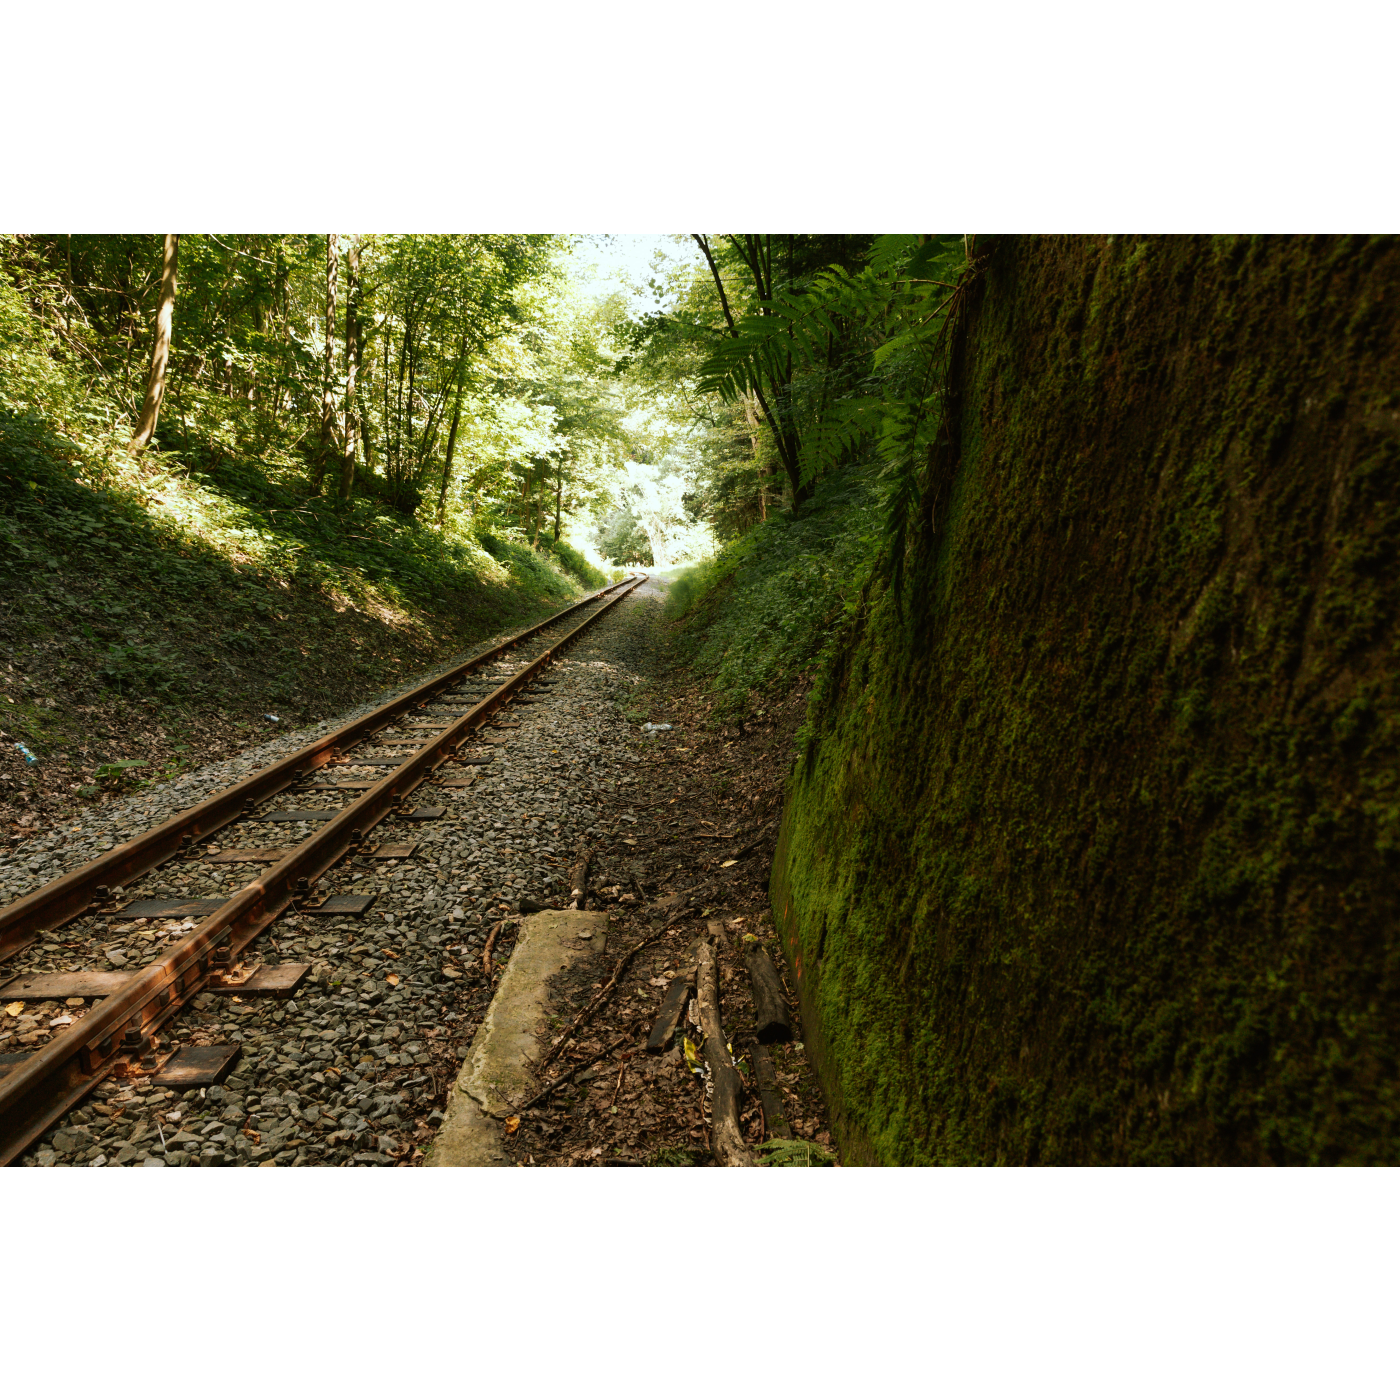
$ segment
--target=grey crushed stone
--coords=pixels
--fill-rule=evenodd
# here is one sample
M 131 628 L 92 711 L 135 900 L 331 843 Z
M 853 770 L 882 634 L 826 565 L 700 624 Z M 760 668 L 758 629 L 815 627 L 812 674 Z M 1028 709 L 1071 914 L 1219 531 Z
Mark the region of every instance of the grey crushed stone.
M 46 1133 L 20 1160 L 27 1165 L 395 1165 L 394 1153 L 421 1122 L 433 1126 L 438 1091 L 426 1045 L 434 1035 L 460 1060 L 487 1004 L 478 969 L 487 930 L 523 894 L 542 901 L 565 896 L 570 866 L 581 844 L 598 838 L 601 806 L 621 793 L 643 797 L 637 767 L 645 740 L 624 716 L 650 664 L 649 631 L 659 592 L 649 585 L 619 605 L 554 663 L 528 705 L 512 706 L 505 745 L 482 744 L 496 759 L 468 789 L 421 787 L 414 797 L 449 809 L 439 822 L 380 825 L 376 838 L 421 842 L 412 860 L 342 862 L 320 882 L 324 892 L 375 893 L 375 903 L 363 919 L 283 918 L 257 948 L 270 961 L 312 961 L 314 978 L 289 1002 L 200 996 L 174 1027 L 177 1040 L 196 1035 L 242 1044 L 242 1057 L 224 1086 L 175 1094 L 141 1080 L 105 1085 Z M 104 922 L 85 931 L 71 925 L 14 960 L 22 971 L 108 965 L 111 950 L 138 966 L 168 939 L 184 936 L 190 921 Z M 129 835 L 383 700 L 378 697 L 356 710 L 202 771 L 128 805 Z M 156 871 L 125 893 L 132 897 L 217 897 L 245 883 L 250 868 L 191 861 Z M 227 845 L 291 845 L 313 827 L 252 821 L 219 834 Z M 305 808 L 338 805 L 333 794 L 287 792 L 273 806 Z M 495 947 L 498 966 L 510 956 L 514 930 L 507 924 Z M 488 669 L 497 685 L 521 663 L 504 660 Z M 26 1019 L 36 1023 L 54 1018 L 30 1005 Z M 115 1120 L 97 1111 L 98 1106 L 123 1110 Z

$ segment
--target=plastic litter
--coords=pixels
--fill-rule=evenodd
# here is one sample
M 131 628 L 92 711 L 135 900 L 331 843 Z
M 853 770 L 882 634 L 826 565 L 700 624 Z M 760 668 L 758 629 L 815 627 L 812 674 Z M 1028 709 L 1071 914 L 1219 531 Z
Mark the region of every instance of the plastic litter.
M 14 746 L 23 756 L 27 764 L 34 764 L 38 762 L 37 756 L 31 752 L 29 748 L 23 743 L 16 742 Z
M 280 718 L 274 714 L 264 714 L 262 718 L 273 723 L 281 723 Z
M 672 729 L 672 725 L 668 724 L 655 724 L 647 722 L 643 724 L 641 728 L 643 732 L 653 732 L 668 731 Z

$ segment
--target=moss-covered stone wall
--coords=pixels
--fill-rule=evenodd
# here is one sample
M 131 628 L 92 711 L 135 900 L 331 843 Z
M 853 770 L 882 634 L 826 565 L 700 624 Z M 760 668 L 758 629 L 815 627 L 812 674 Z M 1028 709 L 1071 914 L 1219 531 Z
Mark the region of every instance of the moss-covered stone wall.
M 800 990 L 805 1028 L 848 1160 L 888 1163 L 1363 1163 L 1400 1161 L 1400 723 L 1397 552 L 1400 535 L 1400 243 L 1377 239 L 1012 239 L 993 244 L 958 363 L 958 456 L 910 560 L 902 611 L 879 583 L 812 708 L 812 738 L 793 778 L 773 878 L 774 908 Z

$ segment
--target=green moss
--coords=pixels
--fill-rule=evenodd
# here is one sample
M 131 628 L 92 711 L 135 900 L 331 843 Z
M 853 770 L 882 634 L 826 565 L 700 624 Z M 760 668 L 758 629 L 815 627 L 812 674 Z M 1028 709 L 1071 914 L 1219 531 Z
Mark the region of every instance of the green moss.
M 876 582 L 815 690 L 774 871 L 774 903 L 803 999 L 805 1028 L 848 1159 L 887 1162 L 1381 1162 L 1398 1156 L 1400 783 L 1396 739 L 1400 419 L 1388 405 L 1400 352 L 1395 316 L 1400 253 L 1394 240 L 1007 240 L 1000 244 L 969 339 L 959 468 L 941 530 L 913 552 L 902 610 Z

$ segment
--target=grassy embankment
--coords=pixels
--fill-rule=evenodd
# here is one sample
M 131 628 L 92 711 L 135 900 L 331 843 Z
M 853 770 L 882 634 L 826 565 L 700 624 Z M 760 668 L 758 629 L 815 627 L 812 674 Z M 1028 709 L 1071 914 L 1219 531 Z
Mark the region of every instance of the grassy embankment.
M 866 483 L 845 481 L 825 484 L 799 514 L 779 513 L 711 558 L 679 571 L 667 595 L 665 616 L 673 625 L 674 655 L 707 684 L 713 696 L 713 714 L 719 721 L 741 720 L 761 713 L 772 698 L 805 681 L 853 609 L 881 535 L 875 495 Z
M 130 426 L 55 356 L 8 286 L 0 289 L 0 817 L 32 823 L 94 798 L 118 780 L 98 776 L 104 766 L 138 759 L 125 778 L 126 787 L 234 748 L 273 726 L 262 715 L 275 712 L 283 723 L 320 717 L 505 629 L 537 619 L 606 580 L 569 546 L 537 551 L 485 528 L 438 532 L 361 497 L 347 503 L 309 496 L 304 477 L 282 465 L 228 455 L 191 460 L 167 451 L 134 458 L 125 447 Z M 39 762 L 28 765 L 16 745 L 24 744 Z

